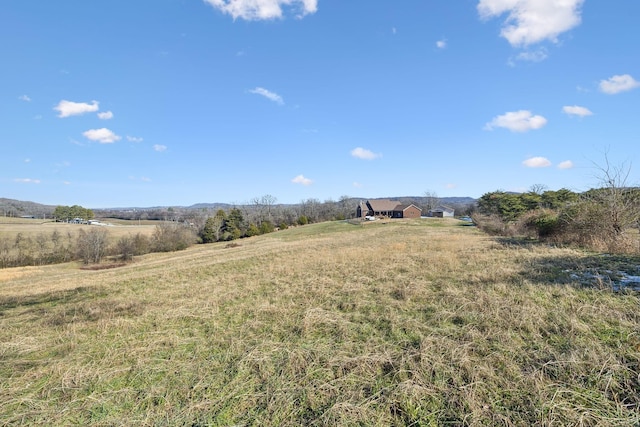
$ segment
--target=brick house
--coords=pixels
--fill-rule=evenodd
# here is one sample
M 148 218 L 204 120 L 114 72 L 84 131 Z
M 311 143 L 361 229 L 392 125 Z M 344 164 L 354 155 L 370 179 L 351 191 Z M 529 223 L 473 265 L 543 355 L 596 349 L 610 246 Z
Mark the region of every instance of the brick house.
M 371 200 L 360 202 L 357 208 L 356 216 L 360 218 L 367 216 L 382 216 L 392 218 L 420 218 L 422 209 L 413 204 L 403 204 L 398 201 L 395 201 L 387 199 L 378 199 L 374 200 Z

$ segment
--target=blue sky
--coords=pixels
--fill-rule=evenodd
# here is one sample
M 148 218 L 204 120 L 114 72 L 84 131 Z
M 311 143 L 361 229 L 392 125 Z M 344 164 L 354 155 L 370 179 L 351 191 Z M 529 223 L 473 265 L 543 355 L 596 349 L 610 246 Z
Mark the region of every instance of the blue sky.
M 43 203 L 93 207 L 190 205 L 201 202 L 244 203 L 268 193 L 282 203 L 296 203 L 304 199 L 335 200 L 344 195 L 359 197 L 419 196 L 428 191 L 442 196 L 478 196 L 496 190 L 523 191 L 538 183 L 552 189 L 585 190 L 598 184 L 596 165 L 603 165 L 606 156 L 612 164 L 630 166 L 629 184 L 639 183 L 640 55 L 638 48 L 640 4 L 637 0 L 600 1 L 592 0 L 380 0 L 191 0 L 89 1 L 3 0 L 0 5 L 0 196 Z

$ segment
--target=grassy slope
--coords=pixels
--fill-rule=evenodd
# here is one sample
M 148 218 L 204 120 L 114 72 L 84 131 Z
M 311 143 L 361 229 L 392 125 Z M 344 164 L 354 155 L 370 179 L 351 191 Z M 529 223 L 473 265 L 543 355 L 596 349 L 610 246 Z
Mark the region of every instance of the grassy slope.
M 132 265 L 113 270 L 82 271 L 69 265 L 0 270 L 0 424 L 189 425 L 508 425 L 637 425 L 640 421 L 640 316 L 638 296 L 562 285 L 561 269 L 567 265 L 580 265 L 583 253 L 567 249 L 501 244 L 469 227 L 456 226 L 452 221 L 424 220 L 355 226 L 342 223 L 317 224 L 243 240 L 238 248 L 223 244 L 201 245 L 180 253 L 147 255 Z

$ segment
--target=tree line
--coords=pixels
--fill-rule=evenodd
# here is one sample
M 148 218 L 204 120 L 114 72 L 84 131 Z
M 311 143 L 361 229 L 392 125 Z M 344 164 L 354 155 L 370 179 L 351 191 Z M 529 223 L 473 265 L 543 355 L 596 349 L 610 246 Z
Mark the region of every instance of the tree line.
M 564 189 L 556 191 L 544 190 L 544 186 L 534 186 L 526 193 L 512 193 L 499 190 L 483 194 L 478 200 L 477 212 L 472 215 L 475 222 L 482 230 L 495 235 L 529 237 L 552 243 L 565 244 L 573 244 L 590 249 L 615 253 L 640 253 L 640 188 L 627 185 L 628 168 L 611 166 L 607 163 L 604 167 L 599 168 L 601 175 L 601 186 L 579 193 Z
M 65 233 L 55 230 L 49 233 L 41 233 L 34 235 L 19 233 L 14 238 L 0 237 L 0 268 L 24 266 L 33 266 L 78 261 L 86 265 L 102 263 L 106 258 L 115 261 L 131 261 L 133 257 L 153 252 L 166 252 L 182 250 L 198 242 L 198 236 L 192 228 L 182 223 L 163 222 L 156 226 L 151 236 L 139 233 L 122 236 L 115 240 L 110 237 L 108 229 L 103 227 L 80 228 L 76 231 L 69 230 Z

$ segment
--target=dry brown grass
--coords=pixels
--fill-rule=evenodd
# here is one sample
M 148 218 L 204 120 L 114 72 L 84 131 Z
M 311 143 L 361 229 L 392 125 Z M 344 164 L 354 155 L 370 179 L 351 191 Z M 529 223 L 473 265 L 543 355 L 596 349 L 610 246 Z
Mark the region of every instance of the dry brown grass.
M 89 230 L 98 226 L 60 223 L 35 219 L 5 218 L 0 217 L 0 238 L 8 238 L 13 241 L 19 233 L 25 236 L 35 237 L 40 234 L 50 235 L 52 232 L 57 231 L 63 235 L 69 233 L 76 234 L 80 229 Z M 155 224 L 137 224 L 136 222 L 124 223 L 122 221 L 110 227 L 105 227 L 109 232 L 111 239 L 115 241 L 120 237 L 139 233 L 149 236 L 154 232 Z
M 561 271 L 568 265 L 578 265 L 587 254 L 568 249 L 500 242 L 453 221 L 370 222 L 363 227 L 340 223 L 316 224 L 242 240 L 241 246 L 228 247 L 223 243 L 196 246 L 183 252 L 147 255 L 130 265 L 102 271 L 81 271 L 74 264 L 0 271 L 0 387 L 0 424 L 57 425 L 446 425 L 582 425 L 637 426 L 640 421 L 640 346 L 638 296 L 571 286 Z

